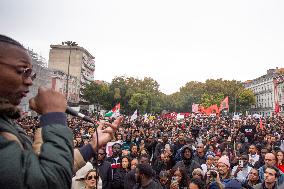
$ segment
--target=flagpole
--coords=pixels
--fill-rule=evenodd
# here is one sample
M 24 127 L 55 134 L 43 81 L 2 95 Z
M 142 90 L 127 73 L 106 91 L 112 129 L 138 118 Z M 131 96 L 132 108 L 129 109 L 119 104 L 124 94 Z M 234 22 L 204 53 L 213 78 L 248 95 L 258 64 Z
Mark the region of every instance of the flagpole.
M 235 108 L 234 112 L 236 113 L 236 93 L 235 96 L 235 103 L 234 104 Z
M 227 95 L 228 101 L 228 114 L 229 112 L 229 97 Z

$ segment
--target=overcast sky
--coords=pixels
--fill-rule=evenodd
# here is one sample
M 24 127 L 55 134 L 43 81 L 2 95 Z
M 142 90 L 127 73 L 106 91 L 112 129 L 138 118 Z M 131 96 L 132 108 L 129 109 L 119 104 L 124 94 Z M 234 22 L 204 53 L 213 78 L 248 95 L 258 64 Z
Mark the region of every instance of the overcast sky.
M 242 81 L 255 78 L 265 74 L 268 68 L 284 67 L 284 0 L 233 0 L 175 0 L 145 0 L 141 1 L 135 0 L 80 0 L 0 0 L 0 33 L 10 36 L 21 42 L 43 56 L 48 59 L 50 44 L 57 44 L 67 40 L 75 41 L 96 57 L 96 64 L 95 79 L 111 81 L 114 76 L 124 75 L 137 77 L 141 79 L 146 76 L 155 79 L 160 85 L 160 90 L 167 94 L 175 92 L 188 81 L 204 81 L 210 78 L 236 79 Z

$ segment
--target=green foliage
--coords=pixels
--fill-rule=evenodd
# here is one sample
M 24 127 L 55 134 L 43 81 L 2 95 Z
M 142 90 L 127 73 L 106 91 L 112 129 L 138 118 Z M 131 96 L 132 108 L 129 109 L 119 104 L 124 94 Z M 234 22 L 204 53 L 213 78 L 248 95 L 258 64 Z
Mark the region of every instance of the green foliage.
M 231 111 L 235 109 L 235 99 L 238 98 L 239 92 L 244 89 L 243 85 L 239 81 L 231 80 L 233 81 L 228 80 L 216 79 L 218 80 L 211 79 L 207 79 L 205 83 L 193 81 L 186 83 L 185 86 L 181 87 L 179 92 L 173 94 L 169 96 L 169 100 L 170 106 L 168 106 L 170 111 L 180 111 L 180 112 L 184 111 L 188 112 L 191 111 L 191 107 L 193 103 L 197 104 L 201 104 L 206 107 L 208 107 L 214 104 L 220 105 L 221 101 L 227 96 L 229 97 L 229 105 Z
M 240 107 L 240 111 L 244 112 L 250 108 L 252 104 L 253 105 L 254 105 L 256 100 L 255 99 L 254 93 L 251 90 L 247 89 L 243 89 L 239 94 L 238 103 Z
M 104 84 L 98 84 L 94 82 L 92 82 L 83 89 L 83 98 L 90 102 L 92 104 L 99 104 L 104 107 L 102 108 L 109 109 L 111 108 L 111 106 L 110 89 L 108 85 L 103 83 Z
M 156 113 L 162 112 L 163 108 L 166 103 L 166 95 L 165 95 L 159 91 L 159 86 L 158 82 L 149 77 L 146 77 L 142 80 L 136 78 L 130 77 L 121 76 L 119 77 L 115 77 L 109 85 L 101 84 L 97 84 L 93 83 L 87 86 L 83 92 L 84 96 L 83 97 L 91 103 L 99 102 L 103 107 L 103 108 L 108 110 L 112 108 L 116 104 L 119 102 L 121 105 L 122 113 L 130 114 L 137 109 L 141 112 Z
M 230 112 L 235 110 L 235 104 L 237 105 L 236 111 L 241 111 L 248 110 L 251 105 L 255 103 L 254 95 L 251 91 L 245 90 L 241 82 L 233 80 L 209 79 L 204 82 L 191 81 L 182 86 L 179 91 L 170 95 L 166 95 L 159 91 L 159 83 L 150 77 L 145 77 L 143 80 L 132 77 L 120 76 L 114 78 L 110 84 L 98 84 L 92 83 L 85 88 L 83 97 L 91 103 L 96 103 L 98 102 L 107 110 L 111 109 L 118 101 L 121 105 L 122 113 L 130 114 L 137 109 L 142 113 L 146 112 L 149 113 L 159 113 L 163 110 L 179 112 L 190 112 L 193 103 L 201 104 L 205 107 L 208 107 L 214 104 L 220 105 L 221 101 L 227 96 L 229 97 Z
M 206 108 L 210 107 L 212 105 L 217 104 L 215 105 L 219 106 L 221 101 L 225 98 L 223 93 L 218 93 L 211 95 L 213 94 L 208 94 L 204 93 L 201 98 L 201 104 Z
M 140 110 L 141 113 L 145 113 L 146 109 L 148 105 L 148 99 L 146 95 L 147 94 L 138 93 L 134 93 L 136 94 L 133 94 L 129 102 L 129 104 L 132 109 L 136 109 Z

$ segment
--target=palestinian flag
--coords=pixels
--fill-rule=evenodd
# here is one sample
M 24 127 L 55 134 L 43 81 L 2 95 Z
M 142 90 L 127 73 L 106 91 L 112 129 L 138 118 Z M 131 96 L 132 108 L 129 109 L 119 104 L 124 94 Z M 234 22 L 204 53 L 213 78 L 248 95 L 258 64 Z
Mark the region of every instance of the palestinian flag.
M 114 108 L 105 114 L 105 117 L 118 117 L 120 109 L 120 103 L 116 104 Z

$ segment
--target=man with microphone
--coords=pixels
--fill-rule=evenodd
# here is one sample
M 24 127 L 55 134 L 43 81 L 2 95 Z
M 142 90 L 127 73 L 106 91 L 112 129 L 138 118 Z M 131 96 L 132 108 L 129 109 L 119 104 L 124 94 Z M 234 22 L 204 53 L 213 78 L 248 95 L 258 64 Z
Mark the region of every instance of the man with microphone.
M 29 138 L 23 129 L 12 121 L 20 117 L 20 111 L 17 107 L 20 103 L 22 98 L 26 96 L 32 83 L 33 78 L 31 59 L 26 49 L 18 42 L 6 36 L 0 35 L 0 176 L 0 187 L 8 189 L 35 188 L 45 189 L 49 188 L 56 189 L 70 189 L 73 172 L 83 166 L 88 159 L 92 157 L 96 148 L 105 144 L 110 141 L 114 133 L 122 120 L 122 117 L 118 118 L 113 124 L 105 123 L 106 130 L 101 123 L 97 128 L 99 137 L 93 136 L 93 140 L 88 144 L 77 150 L 73 151 L 73 139 L 71 130 L 67 126 L 67 120 L 65 112 L 67 107 L 65 96 L 51 89 L 39 88 L 37 96 L 30 100 L 30 108 L 42 115 L 40 119 L 39 128 L 35 133 L 34 142 Z

